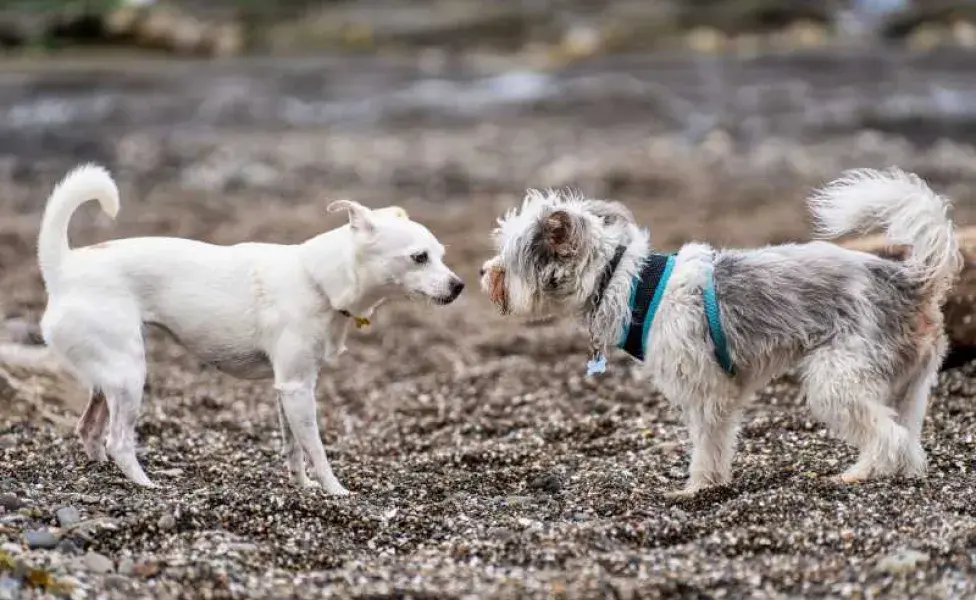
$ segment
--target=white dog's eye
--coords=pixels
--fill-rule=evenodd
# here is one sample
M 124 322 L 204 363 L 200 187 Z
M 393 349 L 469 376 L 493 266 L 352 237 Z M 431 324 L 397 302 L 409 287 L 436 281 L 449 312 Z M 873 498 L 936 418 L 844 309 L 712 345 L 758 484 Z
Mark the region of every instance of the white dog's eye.
M 425 250 L 424 252 L 420 252 L 410 255 L 413 261 L 418 264 L 426 264 L 429 259 L 428 254 Z

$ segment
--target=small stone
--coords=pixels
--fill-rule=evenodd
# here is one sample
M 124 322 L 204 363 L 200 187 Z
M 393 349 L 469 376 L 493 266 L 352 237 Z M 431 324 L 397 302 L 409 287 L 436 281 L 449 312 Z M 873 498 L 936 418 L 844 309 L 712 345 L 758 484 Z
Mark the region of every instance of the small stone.
M 22 500 L 12 493 L 0 494 L 0 507 L 2 507 L 8 511 L 15 511 L 27 505 Z
M 22 547 L 18 544 L 11 542 L 4 542 L 0 547 L 0 552 L 6 553 L 10 555 L 18 555 L 22 553 Z
M 126 591 L 130 589 L 131 583 L 129 579 L 120 575 L 110 574 L 105 577 L 103 584 L 107 590 L 122 591 Z
M 81 516 L 79 510 L 72 506 L 66 506 L 58 509 L 56 512 L 57 519 L 61 527 L 69 527 L 81 521 Z
M 917 568 L 920 564 L 928 561 L 930 557 L 925 553 L 910 549 L 904 549 L 884 557 L 877 563 L 876 570 L 883 573 L 896 574 L 909 572 Z
M 81 549 L 74 541 L 66 539 L 62 539 L 57 546 L 58 551 L 64 554 L 69 555 L 77 555 L 81 553 Z
M 520 508 L 532 505 L 536 500 L 530 496 L 518 495 L 510 495 L 505 500 L 505 506 Z
M 528 488 L 552 494 L 557 493 L 563 488 L 564 482 L 562 477 L 558 474 L 549 472 L 551 473 L 545 473 L 535 478 L 528 483 Z
M 20 590 L 21 586 L 20 582 L 16 579 L 4 575 L 0 577 L 0 600 L 18 600 L 21 596 Z
M 101 574 L 113 572 L 114 568 L 114 564 L 112 560 L 106 556 L 93 552 L 87 552 L 83 558 L 83 564 L 86 569 L 92 572 Z
M 9 341 L 17 344 L 30 345 L 44 345 L 44 340 L 39 325 L 20 318 L 13 318 L 5 321 L 3 327 L 4 337 Z
M 56 547 L 59 541 L 58 536 L 48 530 L 36 530 L 25 533 L 25 540 L 29 548 L 34 549 L 51 549 Z
M 134 565 L 134 560 L 127 558 L 122 560 L 121 560 L 118 566 L 117 571 L 119 575 L 128 576 L 132 574 Z
M 167 531 L 172 529 L 176 526 L 176 521 L 174 516 L 170 514 L 165 514 L 160 517 L 157 523 L 157 528 L 161 531 Z
M 132 576 L 142 578 L 144 579 L 152 577 L 159 573 L 160 569 L 158 563 L 151 561 L 144 561 L 132 565 L 131 570 Z
M 676 452 L 681 450 L 681 444 L 678 442 L 668 441 L 670 442 L 662 442 L 656 445 L 655 449 L 662 454 L 666 454 Z

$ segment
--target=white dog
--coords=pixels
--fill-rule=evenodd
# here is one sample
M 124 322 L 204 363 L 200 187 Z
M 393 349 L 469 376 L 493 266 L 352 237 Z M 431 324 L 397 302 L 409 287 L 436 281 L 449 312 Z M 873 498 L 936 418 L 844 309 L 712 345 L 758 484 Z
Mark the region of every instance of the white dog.
M 530 191 L 521 207 L 502 218 L 495 233 L 498 254 L 482 267 L 482 287 L 502 312 L 527 315 L 554 312 L 575 313 L 589 331 L 592 353 L 590 372 L 604 368 L 603 351 L 618 345 L 640 360 L 663 393 L 681 408 L 693 444 L 689 478 L 684 494 L 729 482 L 738 421 L 755 392 L 775 376 L 795 367 L 811 409 L 834 433 L 860 450 L 858 461 L 840 477 L 847 483 L 878 475 L 922 475 L 926 467 L 920 437 L 928 396 L 947 346 L 940 307 L 962 264 L 948 211 L 948 202 L 915 176 L 894 169 L 888 172 L 852 171 L 811 197 L 811 208 L 825 238 L 882 225 L 891 244 L 904 246 L 904 260 L 893 261 L 823 242 L 781 245 L 749 250 L 717 250 L 700 243 L 687 244 L 671 257 L 652 253 L 647 232 L 638 227 L 628 209 L 616 203 Z
M 372 211 L 352 201 L 333 201 L 328 211 L 347 210 L 350 223 L 297 245 L 249 243 L 223 247 L 185 239 L 156 237 L 116 240 L 70 250 L 67 238 L 68 221 L 78 206 L 93 198 L 113 218 L 119 210 L 119 191 L 106 169 L 88 164 L 72 171 L 54 190 L 45 209 L 38 240 L 39 263 L 49 297 L 41 325 L 46 343 L 65 358 L 93 393 L 76 430 L 90 458 L 104 461 L 106 451 L 129 479 L 139 485 L 154 486 L 135 458 L 135 431 L 146 373 L 143 325 L 155 325 L 167 331 L 193 354 L 224 372 L 244 379 L 274 378 L 287 464 L 300 486 L 314 485 L 305 474 L 305 454 L 310 460 L 315 480 L 331 494 L 348 494 L 334 475 L 319 436 L 314 391 L 320 365 L 342 353 L 349 324 L 365 325 L 374 308 L 387 297 L 403 294 L 426 297 L 439 304 L 451 303 L 462 291 L 463 283 L 442 261 L 445 249 L 431 233 L 396 207 Z

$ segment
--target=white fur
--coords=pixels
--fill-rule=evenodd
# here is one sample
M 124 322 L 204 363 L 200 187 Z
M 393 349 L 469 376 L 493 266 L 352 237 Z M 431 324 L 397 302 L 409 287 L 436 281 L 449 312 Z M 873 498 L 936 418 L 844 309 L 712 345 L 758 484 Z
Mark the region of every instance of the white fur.
M 39 236 L 39 263 L 50 299 L 41 324 L 46 343 L 63 356 L 92 391 L 92 400 L 78 424 L 78 434 L 92 459 L 105 459 L 105 420 L 108 419 L 107 452 L 130 480 L 145 487 L 153 485 L 135 458 L 135 429 L 146 371 L 142 326 L 149 324 L 163 327 L 199 358 L 232 375 L 244 378 L 274 378 L 288 464 L 299 484 L 308 485 L 303 456 L 309 457 L 315 478 L 329 493 L 347 494 L 332 472 L 319 436 L 314 394 L 316 378 L 322 364 L 342 353 L 350 321 L 340 310 L 367 318 L 386 297 L 406 294 L 426 297 L 443 304 L 453 300 L 464 285 L 443 262 L 444 248 L 426 228 L 412 221 L 397 207 L 372 211 L 352 201 L 337 201 L 328 210 L 347 210 L 351 222 L 297 245 L 255 243 L 221 246 L 186 239 L 155 237 L 121 239 L 72 250 L 68 246 L 67 229 L 72 212 L 88 199 L 96 199 L 111 217 L 119 210 L 118 191 L 107 170 L 88 164 L 69 173 L 53 192 L 46 207 Z M 421 264 L 415 259 L 421 252 L 428 258 Z

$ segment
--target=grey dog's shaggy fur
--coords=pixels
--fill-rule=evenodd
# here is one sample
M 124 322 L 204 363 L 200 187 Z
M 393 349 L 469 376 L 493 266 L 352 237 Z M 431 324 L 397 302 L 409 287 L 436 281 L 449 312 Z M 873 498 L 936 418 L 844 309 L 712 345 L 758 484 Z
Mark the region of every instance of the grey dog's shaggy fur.
M 890 243 L 907 247 L 904 261 L 892 261 L 822 241 L 745 250 L 717 250 L 700 243 L 687 244 L 678 252 L 674 269 L 648 336 L 645 368 L 661 391 L 681 409 L 694 445 L 686 494 L 729 481 L 738 421 L 757 389 L 788 369 L 797 368 L 811 411 L 837 435 L 860 450 L 858 461 L 840 476 L 847 483 L 878 475 L 922 475 L 926 460 L 919 440 L 929 391 L 947 346 L 940 307 L 962 264 L 945 198 L 935 193 L 919 177 L 894 169 L 888 171 L 852 170 L 812 195 L 809 202 L 822 237 L 833 237 L 878 226 L 884 228 Z M 649 237 L 623 205 L 553 192 L 529 191 L 521 208 L 504 215 L 495 234 L 499 254 L 485 263 L 481 286 L 502 312 L 525 315 L 558 312 L 575 313 L 588 330 L 594 347 L 605 350 L 613 346 L 630 319 L 629 303 L 633 277 L 650 251 Z M 737 373 L 730 378 L 717 363 L 703 308 L 702 290 L 710 274 L 714 276 L 723 326 Z M 599 282 L 618 246 L 627 248 L 602 297 L 598 292 Z

